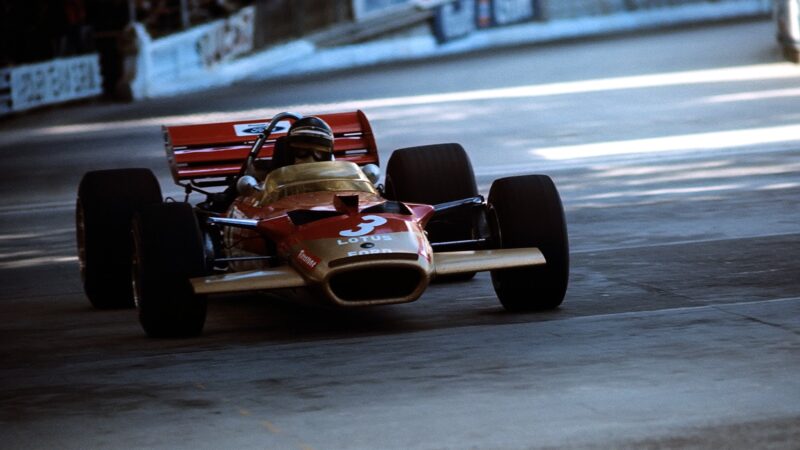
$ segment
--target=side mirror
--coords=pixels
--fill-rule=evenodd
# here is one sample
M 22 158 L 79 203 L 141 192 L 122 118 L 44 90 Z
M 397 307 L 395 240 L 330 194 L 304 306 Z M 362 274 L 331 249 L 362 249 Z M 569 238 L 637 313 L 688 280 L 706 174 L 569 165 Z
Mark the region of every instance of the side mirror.
M 367 164 L 362 167 L 362 171 L 373 184 L 377 185 L 381 175 L 381 170 L 377 165 L 373 164 Z
M 241 177 L 237 180 L 236 187 L 238 193 L 243 196 L 249 196 L 253 194 L 262 190 L 258 182 L 254 176 L 246 175 Z

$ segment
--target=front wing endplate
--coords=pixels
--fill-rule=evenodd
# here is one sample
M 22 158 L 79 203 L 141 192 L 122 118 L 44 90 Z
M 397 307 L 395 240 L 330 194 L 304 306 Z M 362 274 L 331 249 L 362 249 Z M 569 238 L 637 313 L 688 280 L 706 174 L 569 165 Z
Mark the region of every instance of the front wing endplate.
M 190 280 L 196 294 L 213 294 L 239 292 L 267 290 L 302 287 L 307 285 L 306 281 L 296 270 L 289 266 L 284 266 L 263 270 L 257 270 L 205 277 L 194 278 Z
M 468 251 L 433 253 L 435 275 L 445 275 L 484 271 L 506 269 L 518 267 L 544 265 L 546 261 L 542 253 L 537 247 L 524 248 Z

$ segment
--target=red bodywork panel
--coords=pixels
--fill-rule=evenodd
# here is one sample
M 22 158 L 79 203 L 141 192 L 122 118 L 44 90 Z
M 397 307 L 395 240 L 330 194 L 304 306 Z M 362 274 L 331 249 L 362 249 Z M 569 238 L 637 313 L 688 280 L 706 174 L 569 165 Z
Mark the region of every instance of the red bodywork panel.
M 225 229 L 225 244 L 230 256 L 267 255 L 267 241 L 275 243 L 277 252 L 281 257 L 299 264 L 312 264 L 305 269 L 311 270 L 320 262 L 344 257 L 347 253 L 361 250 L 360 244 L 367 242 L 380 242 L 384 244 L 394 244 L 396 251 L 399 240 L 390 236 L 380 237 L 385 234 L 412 236 L 413 248 L 405 248 L 406 253 L 416 254 L 430 263 L 431 259 L 430 250 L 423 229 L 435 211 L 431 205 L 405 203 L 411 214 L 399 214 L 383 212 L 362 212 L 387 201 L 378 195 L 360 192 L 328 192 L 324 191 L 290 196 L 265 206 L 258 206 L 255 197 L 245 197 L 237 199 L 227 213 L 227 217 L 259 220 L 257 230 L 232 227 Z M 319 219 L 304 225 L 295 225 L 287 214 L 298 210 L 330 211 L 336 214 L 326 218 Z M 350 210 L 336 209 L 337 197 L 344 195 L 359 196 L 358 206 Z M 382 220 L 368 231 L 351 235 L 341 233 L 346 230 L 361 230 L 366 219 L 374 224 L 377 214 Z M 260 268 L 259 263 L 231 263 L 235 270 L 248 270 Z M 303 256 L 298 260 L 298 250 L 304 250 Z M 315 246 L 317 250 L 312 250 L 308 245 Z M 378 249 L 387 246 L 379 244 Z
M 362 219 L 362 214 L 358 211 L 386 202 L 380 197 L 372 194 L 352 193 L 360 197 L 359 206 L 349 213 L 343 211 L 341 215 L 316 221 L 313 226 L 297 226 L 292 223 L 287 214 L 291 210 L 322 210 L 333 211 L 334 199 L 342 193 L 330 192 L 320 192 L 292 196 L 263 207 L 253 205 L 253 198 L 241 198 L 236 201 L 227 215 L 233 218 L 259 219 L 258 232 L 244 229 L 231 229 L 232 234 L 231 243 L 253 254 L 264 254 L 262 233 L 285 250 L 306 240 L 336 237 L 339 231 L 354 228 Z M 375 228 L 374 234 L 409 231 L 406 222 L 415 222 L 422 230 L 435 212 L 431 205 L 406 203 L 412 214 L 408 216 L 383 213 L 378 214 L 393 220 Z
M 211 185 L 216 184 L 223 185 L 225 177 L 237 174 L 241 167 L 258 135 L 259 126 L 269 123 L 270 119 L 255 119 L 251 121 L 242 121 L 163 127 L 166 150 L 174 182 L 202 180 Z M 359 111 L 316 115 L 331 126 L 335 137 L 334 150 L 336 159 L 353 162 L 360 165 L 380 163 L 375 139 L 368 120 L 363 112 Z M 286 135 L 286 126 L 272 134 L 259 153 L 259 159 L 272 157 L 275 139 Z M 212 179 L 221 180 L 214 184 Z

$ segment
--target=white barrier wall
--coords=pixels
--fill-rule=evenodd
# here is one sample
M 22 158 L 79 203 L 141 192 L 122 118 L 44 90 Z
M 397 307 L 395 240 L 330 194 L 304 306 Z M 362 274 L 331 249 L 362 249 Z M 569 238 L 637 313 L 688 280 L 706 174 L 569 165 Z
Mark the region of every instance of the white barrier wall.
M 134 30 L 138 53 L 134 69 L 135 73 L 130 82 L 132 96 L 136 99 L 166 94 L 159 86 L 168 81 L 172 84 L 178 79 L 194 79 L 208 74 L 220 63 L 228 61 L 253 50 L 254 25 L 255 11 L 252 6 L 244 8 L 229 18 L 198 26 L 186 31 L 155 40 L 151 39 L 141 24 L 134 24 Z
M 102 81 L 99 64 L 99 57 L 95 54 L 75 57 L 55 59 L 50 61 L 5 69 L 0 72 L 0 114 L 25 110 L 44 105 L 58 103 L 95 96 L 102 93 Z

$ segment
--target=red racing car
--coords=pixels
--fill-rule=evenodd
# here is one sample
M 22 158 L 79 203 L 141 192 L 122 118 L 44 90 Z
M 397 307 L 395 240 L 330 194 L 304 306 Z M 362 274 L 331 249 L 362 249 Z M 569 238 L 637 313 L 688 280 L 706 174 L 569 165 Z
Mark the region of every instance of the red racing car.
M 385 185 L 379 184 L 378 152 L 370 124 L 361 111 L 309 117 L 283 112 L 268 120 L 164 127 L 166 149 L 173 178 L 187 192 L 185 201 L 164 201 L 157 178 L 147 169 L 122 169 L 87 172 L 80 182 L 76 211 L 77 238 L 82 281 L 89 300 L 97 308 L 137 307 L 141 324 L 149 337 L 196 336 L 204 327 L 208 294 L 278 291 L 286 296 L 344 308 L 412 302 L 420 297 L 433 278 L 469 278 L 477 271 L 490 271 L 494 289 L 502 305 L 511 312 L 556 308 L 563 300 L 568 283 L 569 261 L 567 231 L 560 197 L 551 179 L 543 175 L 525 175 L 494 180 L 487 200 L 479 195 L 469 157 L 459 144 L 440 144 L 394 150 L 386 167 Z M 188 202 L 190 193 L 204 194 L 204 201 L 194 205 Z M 315 145 L 329 141 L 329 149 Z

